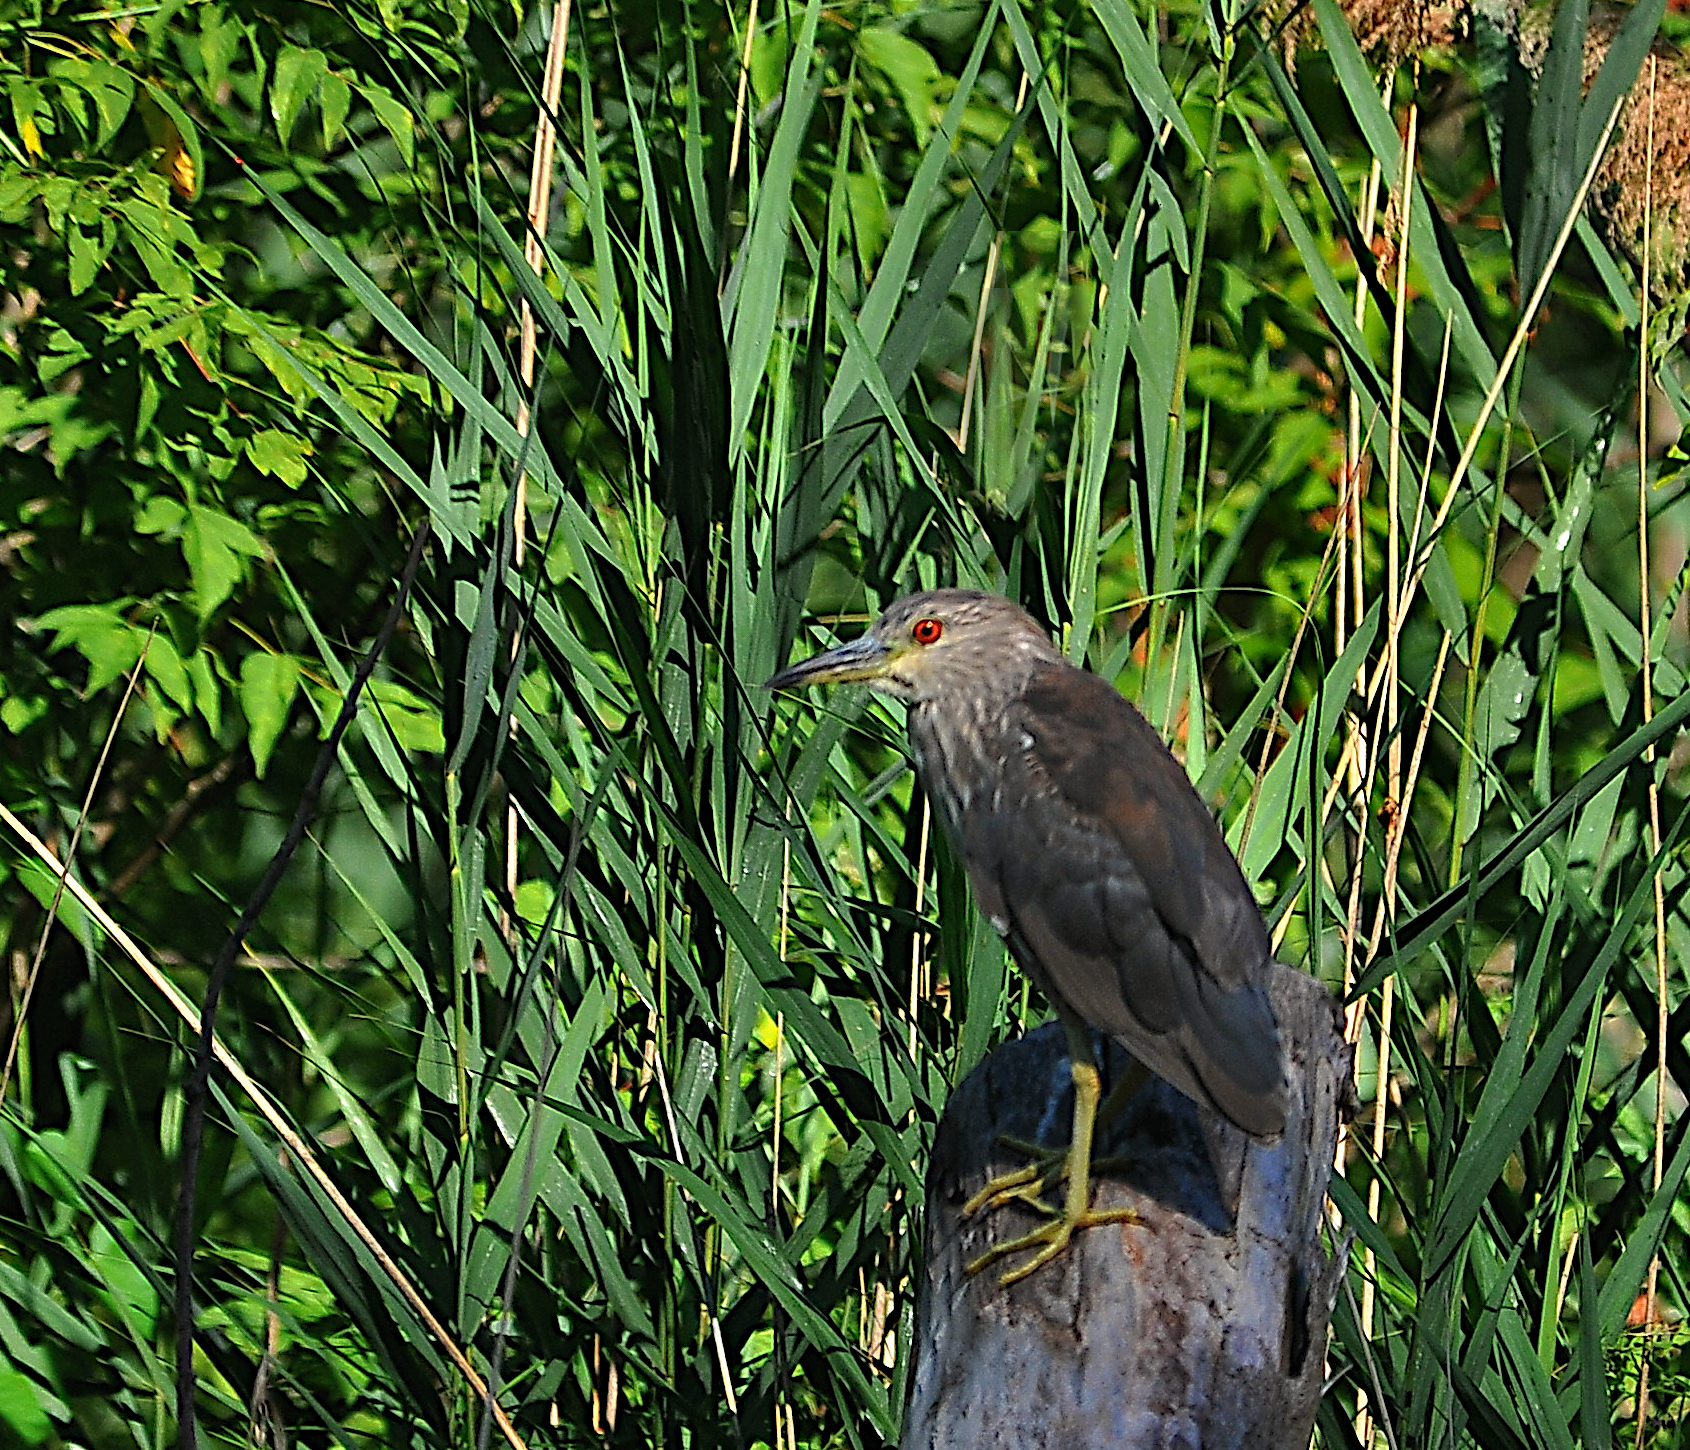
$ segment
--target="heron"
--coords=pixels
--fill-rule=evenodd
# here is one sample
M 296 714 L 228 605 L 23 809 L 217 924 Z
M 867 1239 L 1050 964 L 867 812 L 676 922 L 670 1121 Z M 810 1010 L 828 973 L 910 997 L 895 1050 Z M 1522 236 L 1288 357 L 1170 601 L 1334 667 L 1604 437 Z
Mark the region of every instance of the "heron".
M 1008 598 L 980 591 L 941 588 L 898 599 L 859 637 L 780 671 L 766 682 L 774 690 L 858 681 L 907 703 L 909 740 L 923 788 L 966 869 L 977 904 L 1065 1024 L 1074 1096 L 1070 1142 L 1043 1162 L 993 1179 L 964 1206 L 964 1215 L 1019 1199 L 1032 1201 L 1065 1178 L 1064 1200 L 1035 1231 L 1002 1242 L 968 1266 L 971 1274 L 1013 1255 L 1029 1255 L 1001 1278 L 1014 1283 L 1061 1253 L 1077 1229 L 1133 1217 L 1128 1209 L 1092 1210 L 1088 1198 L 1102 1085 L 1090 1033 L 1115 1038 L 1140 1066 L 1126 1093 L 1151 1072 L 1260 1142 L 1276 1140 L 1286 1126 L 1287 1100 L 1281 1038 L 1264 984 L 1272 950 L 1260 908 L 1211 813 L 1156 730 L 1105 678 L 1072 665 L 1032 616 Z

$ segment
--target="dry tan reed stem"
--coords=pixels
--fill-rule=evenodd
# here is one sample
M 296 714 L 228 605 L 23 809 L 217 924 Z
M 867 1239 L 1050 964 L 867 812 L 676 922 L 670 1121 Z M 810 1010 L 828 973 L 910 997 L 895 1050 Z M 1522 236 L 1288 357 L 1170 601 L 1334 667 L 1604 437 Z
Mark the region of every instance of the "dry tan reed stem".
M 1241 856 L 1248 841 L 1254 820 L 1254 810 L 1270 761 L 1274 739 L 1273 727 L 1284 717 L 1285 701 L 1302 641 L 1312 620 L 1314 605 L 1319 593 L 1318 587 L 1303 608 L 1286 660 L 1285 670 L 1269 718 L 1269 724 L 1254 774 L 1251 796 L 1236 852 Z M 1333 563 L 1338 544 L 1336 534 L 1327 543 L 1317 570 L 1317 579 L 1325 577 L 1328 564 Z M 1282 913 L 1272 939 L 1272 946 L 1277 950 L 1288 928 L 1291 912 Z
M 771 1224 L 778 1228 L 781 1210 L 780 1163 L 783 1099 L 782 1095 L 783 1075 L 784 1012 L 778 1010 L 775 1023 L 773 1120 L 771 1136 Z M 791 864 L 791 842 L 789 836 L 783 842 L 779 919 L 778 956 L 785 963 L 789 944 Z M 782 1450 L 782 1415 L 783 1405 L 789 1412 L 791 1407 L 782 1386 L 774 1396 L 774 1450 Z
M 780 1169 L 783 1097 L 782 1093 L 784 1034 L 784 1011 L 777 1011 L 775 1023 L 773 1119 L 771 1140 L 771 1221 L 778 1224 L 780 1211 Z M 778 950 L 779 960 L 785 962 L 788 949 L 789 933 L 791 843 L 789 838 L 783 842 L 783 864 L 780 897 Z
M 1406 612 L 1430 563 L 1437 540 L 1461 490 L 1461 486 L 1517 358 L 1526 341 L 1560 259 L 1572 235 L 1624 102 L 1622 96 L 1613 108 L 1531 296 L 1520 317 L 1457 462 L 1451 472 L 1449 485 L 1436 513 L 1424 543 L 1411 560 L 1412 568 L 1402 599 L 1401 609 Z M 1375 699 L 1384 677 L 1384 660 L 1380 661 L 1368 686 L 1367 699 Z
M 1182 610 L 1175 618 L 1175 634 L 1169 654 L 1168 683 L 1160 727 L 1165 738 L 1169 737 L 1174 728 L 1181 655 L 1183 647 L 1186 616 Z M 1187 754 L 1189 754 L 1190 723 L 1188 720 L 1187 739 Z
M 1382 892 L 1376 904 L 1364 966 L 1370 966 L 1381 950 L 1388 926 L 1395 913 L 1392 908 L 1398 876 L 1400 853 L 1406 833 L 1406 812 L 1399 811 L 1387 827 L 1385 872 Z M 1425 743 L 1435 714 L 1436 702 L 1453 639 L 1446 631 L 1441 642 L 1404 786 L 1405 792 L 1411 797 L 1421 769 Z M 1375 1152 L 1382 1150 L 1378 1141 L 1382 1114 L 1375 1113 Z
M 559 109 L 564 62 L 573 0 L 560 0 L 554 15 L 544 71 L 528 193 L 524 257 L 536 277 L 543 277 L 544 241 L 549 216 L 556 141 L 556 117 Z M 525 393 L 519 402 L 517 432 L 526 435 L 530 423 L 527 393 L 533 384 L 537 350 L 536 325 L 531 305 L 524 296 L 519 309 L 521 335 L 519 365 Z
M 664 1122 L 669 1134 L 671 1150 L 677 1161 L 683 1161 L 684 1153 L 665 1062 L 661 1053 L 656 1051 L 654 1042 L 651 1060 L 663 1110 Z M 730 1413 L 738 1415 L 737 1397 L 733 1386 L 717 1314 L 713 1305 L 707 1303 L 700 1308 L 701 1317 L 709 1326 L 713 1349 L 717 1358 L 726 1403 Z
M 750 0 L 740 60 L 740 72 L 737 83 L 733 130 L 728 161 L 728 181 L 731 186 L 737 171 L 741 141 L 743 136 L 748 89 L 750 56 L 757 25 L 757 0 Z M 777 1417 L 777 1439 L 779 1427 Z
M 28 1018 L 30 1007 L 52 928 L 65 887 L 62 876 L 57 884 L 49 910 L 44 914 L 41 930 L 14 1016 L 14 1023 L 3 1067 L 0 1071 L 0 1104 L 4 1103 Z M 66 853 L 66 860 L 74 861 L 95 793 L 129 702 L 134 693 L 152 641 L 152 630 L 129 676 L 125 690 L 113 717 L 85 793 Z
M 549 217 L 556 139 L 556 125 L 573 0 L 560 0 L 554 12 L 542 82 L 525 216 L 524 259 L 536 278 L 543 278 L 544 243 Z M 519 302 L 519 373 L 521 384 L 515 421 L 518 434 L 526 439 L 531 429 L 530 399 L 534 387 L 537 359 L 537 328 L 532 306 L 526 294 Z M 515 901 L 519 882 L 520 817 L 514 797 L 506 803 L 504 822 L 504 867 L 506 900 Z M 512 567 L 520 573 L 526 562 L 527 517 L 527 470 L 519 467 L 515 485 Z M 501 922 L 514 958 L 521 954 L 509 913 L 501 911 Z M 513 634 L 508 661 L 515 667 L 521 640 Z M 613 1379 L 606 1393 L 613 1421 L 615 1396 Z M 507 727 L 513 740 L 519 731 L 514 716 Z M 598 1389 L 595 1381 L 593 1393 L 596 1404 Z
M 1655 110 L 1657 60 L 1650 55 L 1643 196 L 1638 377 L 1638 517 L 1641 691 L 1643 720 L 1646 725 L 1654 715 L 1651 648 L 1652 626 L 1648 500 L 1649 313 Z M 1657 867 L 1653 875 L 1654 945 L 1656 975 L 1656 1083 L 1651 1187 L 1658 1196 L 1663 1179 L 1667 1064 L 1668 996 L 1663 872 Z M 1651 742 L 1642 756 L 1649 774 L 1648 803 L 1652 855 L 1658 858 L 1661 848 L 1659 789 L 1654 773 L 1656 750 Z M 1650 1357 L 1647 1346 L 1640 1358 L 1634 1450 L 1641 1450 L 1647 1428 Z M 1651 1335 L 1656 1328 L 1659 1255 L 1652 1256 L 1646 1276 L 1644 1299 L 1644 1335 Z
M 1366 721 L 1347 711 L 1346 721 L 1355 721 L 1357 728 L 1348 733 L 1323 797 L 1320 820 L 1323 831 L 1339 792 L 1347 780 L 1353 783 L 1349 798 L 1362 802 L 1371 791 L 1372 776 L 1363 774 L 1363 760 L 1367 761 L 1366 771 L 1371 772 L 1377 756 L 1369 750 L 1369 742 L 1376 737 L 1366 729 Z M 1411 535 L 1410 558 L 1414 555 L 1413 545 L 1424 517 L 1424 502 L 1430 495 L 1430 474 L 1436 440 L 1428 440 L 1427 456 L 1422 469 L 1420 495 L 1417 501 L 1415 530 Z M 1345 992 L 1353 983 L 1353 945 L 1359 938 L 1359 914 L 1353 907 L 1346 919 L 1350 928 L 1345 938 Z M 1440 411 L 1447 387 L 1451 330 L 1447 325 L 1433 412 Z M 1346 1013 L 1346 1032 L 1352 1041 L 1360 1004 L 1352 1004 Z M 1340 1125 L 1339 1146 L 1343 1148 L 1347 1135 L 1347 1125 Z
M 531 168 L 524 240 L 524 258 L 536 277 L 543 277 L 544 238 L 548 222 L 558 113 L 572 0 L 560 0 L 554 15 L 544 71 Z M 527 437 L 531 423 L 529 399 L 534 385 L 537 351 L 537 329 L 532 307 L 526 295 L 519 303 L 519 370 L 522 386 L 515 423 L 519 435 Z M 517 888 L 519 819 L 514 799 L 506 805 L 504 838 L 506 899 L 514 900 Z M 513 565 L 520 572 L 526 559 L 527 469 L 519 469 L 516 484 Z M 511 646 L 513 662 L 519 644 L 513 638 Z M 509 724 L 513 737 L 517 729 L 514 718 Z
M 1274 737 L 1271 726 L 1282 718 L 1295 663 L 1304 637 L 1312 620 L 1313 611 L 1320 592 L 1318 585 L 1312 592 L 1301 613 L 1287 656 L 1285 669 L 1270 717 L 1270 726 L 1257 761 L 1250 801 L 1239 839 L 1238 853 L 1242 854 L 1253 826 L 1255 807 L 1268 766 Z M 1333 564 L 1339 545 L 1338 530 L 1328 541 L 1317 570 L 1317 579 L 1325 579 L 1329 563 Z M 1271 941 L 1276 951 L 1289 926 L 1291 914 L 1288 910 L 1282 915 Z
M 487 1385 L 412 1284 L 271 1099 L 215 1034 L 211 1042 L 212 1055 L 234 1080 L 297 1161 L 306 1170 L 380 1266 L 389 1281 L 420 1318 L 479 1399 L 488 1406 L 502 1434 L 513 1450 L 526 1450 L 526 1446 L 502 1407 L 491 1397 Z M 0 803 L 0 820 L 46 865 L 191 1029 L 199 1031 L 200 1014 L 47 846 L 9 809 Z
M 1383 740 L 1386 754 L 1387 843 L 1400 835 L 1406 812 L 1403 790 L 1400 724 L 1400 630 L 1404 604 L 1401 573 L 1401 526 L 1402 384 L 1408 304 L 1407 281 L 1418 125 L 1418 105 L 1409 104 L 1400 170 L 1391 362 L 1387 460 L 1386 638 L 1382 661 L 1385 673 L 1375 744 Z M 1390 1054 L 1396 978 L 1388 975 L 1381 987 L 1371 1141 L 1375 1166 L 1383 1161 L 1389 1093 Z M 1361 1337 L 1371 1339 L 1375 1306 L 1376 1259 L 1371 1247 L 1364 1250 L 1360 1319 Z M 1372 1412 L 1359 1394 L 1356 1423 L 1357 1437 L 1366 1445 L 1372 1437 Z M 1382 1200 L 1381 1174 L 1375 1170 L 1368 1186 L 1368 1217 L 1377 1222 Z M 1388 868 L 1378 908 L 1378 920 L 1394 915 L 1394 891 Z M 1377 757 L 1370 760 L 1365 800 L 1370 797 Z M 1377 950 L 1377 933 L 1368 956 Z
M 963 401 L 958 433 L 958 450 L 966 455 L 975 390 L 979 372 L 984 330 L 989 301 L 1001 255 L 1002 231 L 995 229 L 989 249 L 981 284 L 968 366 L 963 389 Z M 1015 106 L 1017 113 L 1023 108 L 1029 84 L 1029 78 L 1024 69 L 1020 80 Z
M 1354 623 L 1358 628 L 1365 613 L 1361 515 L 1362 480 L 1368 471 L 1361 426 L 1360 394 L 1352 387 L 1348 399 L 1348 419 L 1338 526 L 1342 537 L 1335 597 L 1335 655 L 1340 657 L 1348 642 L 1347 620 L 1353 591 Z M 1321 824 L 1323 829 L 1338 791 L 1347 780 L 1351 799 L 1358 799 L 1362 781 L 1359 764 L 1366 751 L 1366 724 L 1358 712 L 1345 708 L 1345 741 L 1322 803 Z M 1365 826 L 1358 827 L 1343 938 L 1343 996 L 1347 998 L 1354 981 L 1354 961 L 1365 834 Z M 1383 167 L 1375 156 L 1363 187 L 1359 219 L 1359 235 L 1363 247 L 1369 244 L 1375 221 Z M 1358 261 L 1354 321 L 1359 332 L 1365 321 L 1369 273 Z M 1363 1004 L 1359 1002 L 1346 1006 L 1345 1034 L 1348 1041 L 1356 1041 Z M 1334 1162 L 1341 1172 L 1348 1146 L 1349 1122 L 1340 1122 Z
M 1410 533 L 1408 557 L 1415 557 L 1420 545 L 1422 526 L 1426 522 L 1427 504 L 1431 496 L 1431 479 L 1436 453 L 1436 438 L 1428 435 L 1426 451 L 1421 468 L 1413 528 Z M 1441 347 L 1438 375 L 1431 416 L 1436 417 L 1441 413 L 1447 394 L 1454 321 L 1453 314 L 1446 314 L 1444 335 Z

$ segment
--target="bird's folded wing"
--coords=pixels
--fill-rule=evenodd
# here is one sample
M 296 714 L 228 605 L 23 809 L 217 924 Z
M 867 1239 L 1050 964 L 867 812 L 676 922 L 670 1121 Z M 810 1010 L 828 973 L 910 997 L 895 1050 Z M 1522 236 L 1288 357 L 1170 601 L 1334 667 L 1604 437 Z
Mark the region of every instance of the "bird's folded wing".
M 1181 768 L 1143 717 L 1100 677 L 1062 667 L 1036 679 L 1012 714 L 1002 787 L 968 814 L 964 845 L 975 890 L 988 915 L 1005 923 L 1017 954 L 1044 986 L 1090 1025 L 1119 1039 L 1152 1070 L 1258 1137 L 1272 1137 L 1284 1126 L 1283 1058 L 1274 1018 L 1259 978 L 1270 953 L 1265 924 L 1222 835 Z

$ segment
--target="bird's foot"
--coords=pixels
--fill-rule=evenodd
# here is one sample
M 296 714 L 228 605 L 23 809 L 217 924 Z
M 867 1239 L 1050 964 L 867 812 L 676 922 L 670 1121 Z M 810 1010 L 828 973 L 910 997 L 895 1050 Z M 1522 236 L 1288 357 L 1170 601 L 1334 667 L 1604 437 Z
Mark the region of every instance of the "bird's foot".
M 1139 1216 L 1132 1208 L 1122 1207 L 1100 1210 L 1087 1209 L 1075 1215 L 1041 1206 L 1054 1215 L 1051 1221 L 1023 1235 L 999 1243 L 966 1265 L 966 1273 L 973 1276 L 1009 1257 L 1032 1250 L 1030 1257 L 1001 1275 L 999 1281 L 1001 1287 L 1007 1287 L 1030 1275 L 1062 1252 L 1076 1230 L 1107 1224 L 1139 1221 Z
M 965 1218 L 1017 1202 L 1053 1217 L 1061 1211 L 1044 1201 L 1043 1195 L 1068 1176 L 1069 1147 L 1053 1148 L 1006 1136 L 998 1140 L 1005 1147 L 1032 1160 L 1024 1167 L 992 1178 L 963 1204 L 960 1213 Z
M 1139 1214 L 1127 1207 L 1092 1211 L 1086 1201 L 1091 1165 L 1082 1164 L 1078 1182 L 1073 1179 L 1074 1152 L 1071 1146 L 1054 1149 L 1005 1136 L 1003 1145 L 1032 1159 L 1025 1167 L 992 1178 L 961 1207 L 963 1218 L 1016 1203 L 1047 1216 L 1050 1221 L 1023 1235 L 1001 1242 L 965 1266 L 970 1277 L 1005 1259 L 1031 1250 L 1031 1257 L 1001 1275 L 1000 1285 L 1006 1287 L 1030 1275 L 1063 1251 L 1076 1230 L 1104 1224 L 1139 1221 Z M 1049 1202 L 1045 1195 L 1065 1180 L 1069 1180 L 1067 1196 L 1061 1206 Z

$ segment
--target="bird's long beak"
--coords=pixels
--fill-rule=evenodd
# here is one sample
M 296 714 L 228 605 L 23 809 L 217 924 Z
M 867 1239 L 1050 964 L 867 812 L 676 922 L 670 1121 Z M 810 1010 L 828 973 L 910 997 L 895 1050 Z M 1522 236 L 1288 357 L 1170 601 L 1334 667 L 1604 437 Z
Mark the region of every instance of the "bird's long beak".
M 765 682 L 765 689 L 780 690 L 810 685 L 872 680 L 884 675 L 892 659 L 892 652 L 870 632 L 856 639 L 781 670 Z

